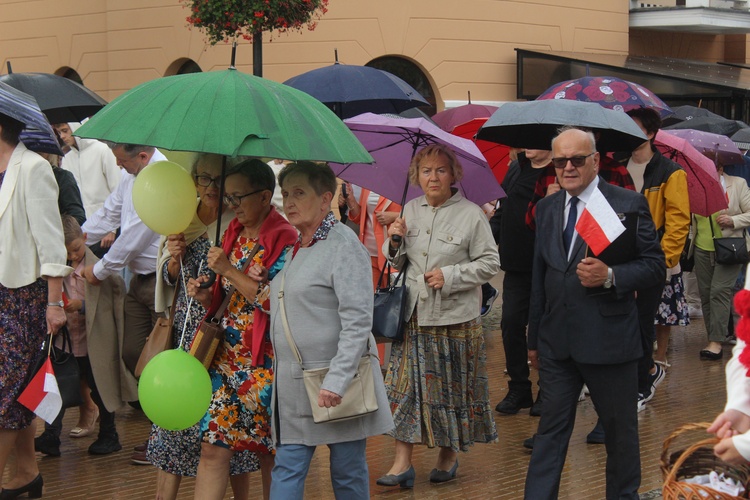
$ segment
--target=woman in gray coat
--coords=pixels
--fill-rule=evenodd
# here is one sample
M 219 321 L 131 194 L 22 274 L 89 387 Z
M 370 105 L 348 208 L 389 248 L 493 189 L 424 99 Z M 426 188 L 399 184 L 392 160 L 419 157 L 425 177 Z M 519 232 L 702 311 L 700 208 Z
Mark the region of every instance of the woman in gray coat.
M 390 431 L 393 423 L 376 354 L 377 350 L 371 333 L 373 304 L 369 254 L 351 230 L 338 222 L 330 211 L 331 201 L 336 188 L 336 178 L 328 166 L 306 162 L 288 164 L 279 174 L 285 213 L 290 223 L 300 231 L 300 236 L 283 270 L 271 283 L 271 336 L 275 354 L 273 402 L 273 431 L 276 447 L 276 458 L 272 474 L 271 499 L 302 499 L 304 492 L 304 482 L 316 446 L 326 444 L 330 450 L 331 478 L 336 498 L 369 498 L 368 470 L 365 455 L 366 437 Z M 283 281 L 285 310 L 291 335 L 299 349 L 305 368 L 330 367 L 319 394 L 317 404 L 322 407 L 337 407 L 355 375 L 360 360 L 368 351 L 373 354 L 372 368 L 378 405 L 377 411 L 355 419 L 317 424 L 313 422 L 311 406 L 302 378 L 302 371 L 288 343 L 284 330 L 278 298 Z M 256 266 L 251 270 L 261 280 L 264 270 Z

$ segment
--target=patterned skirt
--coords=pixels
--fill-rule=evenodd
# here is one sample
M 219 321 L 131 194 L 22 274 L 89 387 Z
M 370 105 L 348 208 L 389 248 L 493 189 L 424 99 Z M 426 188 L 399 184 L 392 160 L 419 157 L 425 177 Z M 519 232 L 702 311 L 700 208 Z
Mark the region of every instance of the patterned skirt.
M 658 307 L 656 316 L 654 321 L 655 325 L 674 326 L 685 326 L 689 325 L 688 305 L 685 296 L 682 276 L 682 272 L 671 276 L 670 282 L 666 284 Z
M 409 321 L 403 342 L 394 342 L 385 382 L 395 426 L 389 434 L 402 442 L 450 448 L 455 451 L 467 451 L 474 442 L 489 443 L 498 441 L 498 437 L 489 397 L 489 388 L 486 364 L 486 350 L 480 317 L 461 324 L 433 327 L 419 327 L 416 312 Z
M 32 412 L 20 404 L 15 400 L 25 387 L 29 370 L 33 367 L 42 354 L 41 349 L 47 330 L 46 316 L 47 288 L 46 281 L 40 279 L 29 285 L 14 289 L 7 288 L 0 285 L 0 429 L 11 430 L 18 430 L 28 427 L 35 416 Z
M 270 405 L 273 377 L 273 358 L 271 342 L 267 339 L 265 343 L 266 349 L 263 366 L 252 367 L 252 356 L 250 350 L 242 344 L 241 333 L 229 326 L 225 331 L 225 340 L 219 347 L 216 358 L 209 369 L 213 391 L 212 399 L 206 414 L 200 423 L 203 434 L 203 441 L 238 451 L 249 451 L 261 453 L 272 453 Z

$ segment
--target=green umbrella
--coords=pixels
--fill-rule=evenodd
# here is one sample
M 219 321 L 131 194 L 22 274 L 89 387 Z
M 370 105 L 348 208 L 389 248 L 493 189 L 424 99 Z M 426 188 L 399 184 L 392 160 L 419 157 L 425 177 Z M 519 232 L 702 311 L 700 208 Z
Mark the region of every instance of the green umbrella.
M 115 142 L 153 146 L 173 150 L 221 154 L 227 156 L 247 156 L 346 163 L 360 162 L 372 163 L 372 157 L 341 120 L 324 105 L 310 95 L 279 83 L 242 73 L 231 68 L 223 71 L 186 74 L 159 78 L 140 85 L 123 94 L 108 104 L 75 132 L 77 136 Z

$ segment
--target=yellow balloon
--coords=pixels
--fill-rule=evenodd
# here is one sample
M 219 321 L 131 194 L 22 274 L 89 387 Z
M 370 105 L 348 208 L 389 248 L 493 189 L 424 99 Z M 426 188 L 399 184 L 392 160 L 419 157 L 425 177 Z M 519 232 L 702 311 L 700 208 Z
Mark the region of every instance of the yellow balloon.
M 187 229 L 195 214 L 197 206 L 197 197 L 195 184 L 190 174 L 178 164 L 168 161 L 158 161 L 146 167 L 139 172 L 134 183 L 132 192 L 134 207 L 138 215 L 147 226 L 158 234 L 166 235 L 180 233 Z

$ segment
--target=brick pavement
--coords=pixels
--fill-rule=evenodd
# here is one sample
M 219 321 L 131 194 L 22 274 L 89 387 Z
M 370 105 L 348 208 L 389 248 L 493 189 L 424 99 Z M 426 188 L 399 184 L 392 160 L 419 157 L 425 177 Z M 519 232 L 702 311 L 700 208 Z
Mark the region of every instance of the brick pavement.
M 434 466 L 436 451 L 420 447 L 415 448 L 414 461 L 417 476 L 414 490 L 375 486 L 375 479 L 389 469 L 393 453 L 393 440 L 383 436 L 371 438 L 368 447 L 372 497 L 384 499 L 521 499 L 530 452 L 521 446 L 522 441 L 534 433 L 538 421 L 524 410 L 515 416 L 496 416 L 500 439 L 498 444 L 477 445 L 468 453 L 459 455 L 458 480 L 438 486 L 428 483 L 429 472 Z M 724 400 L 723 368 L 731 347 L 726 345 L 724 361 L 712 362 L 698 360 L 698 351 L 704 346 L 705 334 L 702 319 L 696 319 L 689 327 L 674 328 L 669 356 L 672 367 L 655 397 L 639 416 L 643 475 L 641 494 L 660 488 L 659 458 L 663 441 L 673 429 L 684 423 L 710 420 L 722 409 Z M 105 457 L 89 456 L 86 451 L 94 437 L 76 439 L 63 438 L 61 458 L 40 457 L 40 468 L 45 481 L 44 499 L 140 499 L 155 498 L 155 473 L 153 467 L 130 465 L 128 460 L 133 446 L 143 441 L 148 433 L 148 423 L 140 412 L 128 408 L 118 413 L 117 422 L 124 450 Z M 602 445 L 587 445 L 584 438 L 594 425 L 596 417 L 591 400 L 579 403 L 576 423 L 563 476 L 560 499 L 600 499 L 604 497 L 604 449 Z M 492 405 L 503 398 L 507 389 L 499 325 L 500 307 L 499 300 L 485 322 Z M 333 497 L 327 470 L 327 450 L 322 446 L 316 453 L 307 482 L 306 499 L 328 499 Z M 185 478 L 178 499 L 192 498 L 194 479 Z M 76 412 L 71 409 L 65 419 L 66 432 L 75 424 Z M 260 493 L 260 474 L 253 474 L 253 484 Z M 701 436 L 691 436 L 686 441 L 697 441 Z M 498 286 L 502 282 L 499 277 L 492 281 Z

